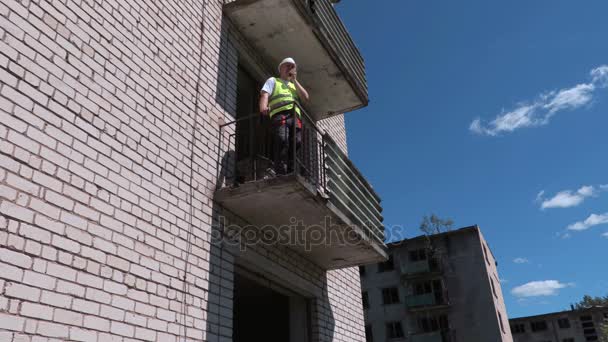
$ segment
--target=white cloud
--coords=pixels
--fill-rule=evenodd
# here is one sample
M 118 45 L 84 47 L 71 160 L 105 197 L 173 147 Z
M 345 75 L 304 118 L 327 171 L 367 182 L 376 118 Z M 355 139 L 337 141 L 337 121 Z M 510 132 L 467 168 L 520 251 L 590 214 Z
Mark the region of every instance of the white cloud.
M 471 123 L 468 129 L 475 133 L 480 134 L 484 134 L 484 128 L 482 128 L 481 123 L 481 119 L 479 118 L 475 118 Z
M 576 191 L 566 190 L 559 192 L 551 198 L 547 199 L 543 199 L 544 192 L 539 193 L 537 196 L 537 201 L 542 201 L 541 206 L 542 209 L 555 208 L 565 208 L 577 206 L 583 202 L 586 198 L 591 197 L 597 195 L 598 190 L 592 186 L 583 186 Z M 603 186 L 601 189 L 604 190 Z
M 470 125 L 469 129 L 475 133 L 485 135 L 495 136 L 502 132 L 511 132 L 519 128 L 542 125 L 545 120 L 537 117 L 537 104 L 531 105 L 521 105 L 517 108 L 511 111 L 502 113 L 489 123 L 487 125 L 482 123 L 481 118 L 476 118 Z
M 562 283 L 556 280 L 546 280 L 542 281 L 533 281 L 516 287 L 511 290 L 512 294 L 517 297 L 525 297 L 548 296 L 557 295 L 559 290 L 574 285 L 567 283 Z
M 594 195 L 595 191 L 594 187 L 592 186 L 582 186 L 577 192 L 579 195 L 587 197 L 592 196 Z
M 529 263 L 529 260 L 526 258 L 518 257 L 513 260 L 514 263 L 519 264 Z
M 569 225 L 567 228 L 568 230 L 579 231 L 586 230 L 594 226 L 604 224 L 608 224 L 608 213 L 603 214 L 592 214 L 583 221 L 579 221 Z
M 608 87 L 608 65 L 603 65 L 590 71 L 591 82 L 587 83 L 583 83 L 572 87 L 559 90 L 554 90 L 540 95 L 533 101 L 520 103 L 513 109 L 505 112 L 504 110 L 491 121 L 485 123 L 479 118 L 474 119 L 468 128 L 473 132 L 482 135 L 496 136 L 502 133 L 508 133 L 521 128 L 541 126 L 549 123 L 551 118 L 560 111 L 577 109 L 592 104 L 594 93 L 598 88 L 603 88 Z
M 545 192 L 544 190 L 543 190 L 539 192 L 536 197 L 535 201 L 538 202 L 542 202 Z
M 590 74 L 592 78 L 592 82 L 603 88 L 608 87 L 608 65 L 604 65 L 594 69 L 590 72 Z
M 601 235 L 606 238 L 608 238 L 608 232 L 604 233 Z
M 595 89 L 595 84 L 580 84 L 572 88 L 560 90 L 558 93 L 550 93 L 547 98 L 547 99 L 551 101 L 543 105 L 543 108 L 549 111 L 549 114 L 546 118 L 548 123 L 549 116 L 561 110 L 576 109 L 589 103 L 590 103 L 593 98 L 593 92 Z
M 505 284 L 509 282 L 507 279 L 501 278 L 500 277 L 499 281 L 501 284 Z

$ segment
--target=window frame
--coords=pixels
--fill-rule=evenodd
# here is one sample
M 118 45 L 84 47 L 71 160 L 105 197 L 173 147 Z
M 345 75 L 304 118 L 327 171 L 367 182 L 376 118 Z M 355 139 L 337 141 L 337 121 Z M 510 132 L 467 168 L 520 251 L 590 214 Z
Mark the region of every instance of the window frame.
M 558 318 L 557 323 L 559 328 L 562 329 L 570 329 L 571 327 L 571 325 L 570 321 L 568 317 L 561 317 L 563 318 Z
M 399 288 L 397 287 L 388 287 L 386 288 L 382 288 L 382 301 L 383 305 L 389 305 L 396 304 L 400 303 Z
M 401 321 L 392 321 L 386 323 L 386 335 L 387 339 L 393 340 L 394 339 L 403 339 L 405 336 L 403 328 Z
M 494 280 L 492 276 L 488 277 L 490 278 L 492 291 L 495 298 L 496 299 L 498 299 L 499 298 L 497 293 L 496 291 L 495 284 Z
M 497 310 L 498 317 L 500 325 L 501 330 L 503 334 L 506 334 L 506 331 L 504 325 L 503 319 L 501 313 Z
M 526 326 L 525 322 L 520 322 L 522 323 L 512 323 L 510 326 L 512 334 L 519 334 L 526 333 Z
M 428 260 L 428 256 L 427 249 L 425 248 L 419 248 L 421 249 L 412 250 L 408 251 L 408 260 L 411 262 L 417 262 L 421 261 Z
M 537 321 L 534 321 L 530 323 L 531 327 L 531 331 L 534 332 L 547 331 L 548 329 L 548 325 L 546 320 L 541 320 Z
M 441 314 L 438 315 L 418 317 L 416 321 L 417 326 L 420 331 L 424 333 L 447 331 L 450 329 L 448 314 Z
M 394 271 L 395 269 L 394 259 L 393 254 L 389 254 L 389 256 L 388 260 L 377 264 L 378 266 L 378 273 L 382 273 L 387 272 Z

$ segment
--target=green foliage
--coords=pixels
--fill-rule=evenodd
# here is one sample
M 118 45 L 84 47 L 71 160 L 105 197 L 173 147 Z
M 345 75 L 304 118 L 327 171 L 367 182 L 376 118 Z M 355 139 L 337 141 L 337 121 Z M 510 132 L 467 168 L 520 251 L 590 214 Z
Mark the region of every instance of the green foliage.
M 608 322 L 606 322 L 599 327 L 599 338 L 601 342 L 608 342 Z
M 442 219 L 435 215 L 436 214 L 431 214 L 431 216 L 424 216 L 419 228 L 423 232 L 428 235 L 436 234 L 452 230 L 453 220 L 449 219 Z
M 603 306 L 608 307 L 608 295 L 604 296 L 596 296 L 594 297 L 589 295 L 585 295 L 582 300 L 574 305 L 575 309 L 583 309 L 595 306 Z M 599 327 L 599 340 L 602 342 L 608 342 L 608 320 L 604 320 L 606 321 Z
M 574 305 L 576 309 L 582 309 L 594 306 L 608 306 L 608 295 L 603 297 L 601 296 L 593 297 L 589 295 L 585 295 L 582 300 Z

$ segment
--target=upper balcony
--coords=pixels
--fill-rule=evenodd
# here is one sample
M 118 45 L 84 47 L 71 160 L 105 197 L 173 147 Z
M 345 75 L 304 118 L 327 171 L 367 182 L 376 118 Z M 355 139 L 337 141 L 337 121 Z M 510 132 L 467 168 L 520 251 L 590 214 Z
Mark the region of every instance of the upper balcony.
M 426 259 L 415 261 L 403 262 L 401 265 L 402 280 L 407 280 L 415 278 L 426 277 L 431 277 L 440 274 L 441 272 L 440 264 L 437 258 L 429 255 Z
M 326 270 L 384 261 L 387 257 L 379 196 L 333 139 L 326 132 L 321 132 L 310 117 L 303 111 L 300 142 L 294 134 L 288 152 L 296 158 L 289 158 L 286 174 L 276 175 L 273 160 L 273 144 L 267 119 L 256 114 L 224 124 L 220 131 L 220 159 L 218 163 L 219 181 L 215 196 L 217 202 L 253 227 L 262 236 L 259 241 L 252 241 L 256 235 L 256 231 L 248 231 L 247 243 L 276 243 L 295 249 Z M 284 126 L 288 130 L 297 128 Z
M 436 293 L 429 293 L 413 295 L 406 297 L 406 305 L 409 311 L 414 311 L 426 310 L 446 308 L 450 305 L 447 300 L 447 296 L 443 293 L 440 292 Z
M 275 67 L 284 57 L 293 57 L 299 65 L 298 78 L 311 94 L 311 100 L 307 107 L 317 120 L 363 107 L 368 104 L 368 93 L 363 58 L 329 0 L 225 0 L 224 13 L 269 66 Z

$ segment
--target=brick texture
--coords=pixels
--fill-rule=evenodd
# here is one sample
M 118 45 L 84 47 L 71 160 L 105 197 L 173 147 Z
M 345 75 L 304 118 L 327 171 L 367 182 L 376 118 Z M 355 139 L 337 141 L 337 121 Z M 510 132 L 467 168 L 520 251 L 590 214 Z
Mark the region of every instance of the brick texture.
M 0 341 L 231 341 L 232 293 L 236 253 L 211 244 L 212 226 L 222 211 L 213 201 L 217 171 L 219 123 L 231 120 L 236 108 L 237 49 L 222 17 L 222 1 L 183 0 L 139 1 L 99 0 L 26 0 L 0 2 Z M 365 341 L 358 271 L 353 268 L 326 272 L 292 251 L 278 248 L 252 250 L 292 278 L 318 290 L 313 312 L 313 341 Z M 347 152 L 343 116 L 338 116 L 320 123 Z

